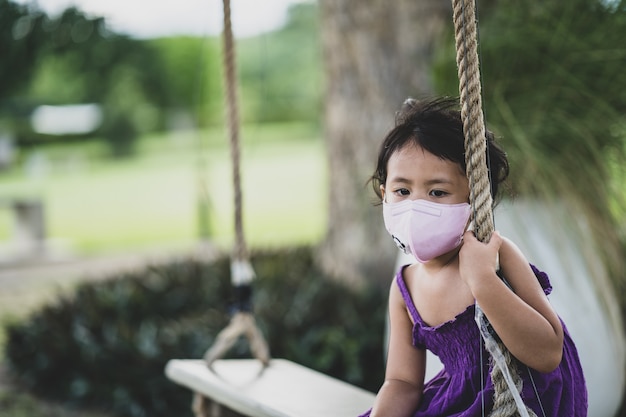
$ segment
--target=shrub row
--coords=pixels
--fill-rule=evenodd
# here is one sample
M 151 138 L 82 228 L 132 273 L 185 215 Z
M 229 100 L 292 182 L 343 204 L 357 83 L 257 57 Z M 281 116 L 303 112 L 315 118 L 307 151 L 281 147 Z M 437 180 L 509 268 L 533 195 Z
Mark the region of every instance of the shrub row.
M 222 257 L 209 263 L 191 259 L 164 265 L 156 265 L 101 281 L 82 283 L 71 297 L 64 297 L 38 311 L 25 321 L 9 325 L 5 355 L 10 369 L 21 384 L 41 396 L 79 407 L 95 407 L 123 416 L 190 416 L 190 392 L 164 377 L 164 366 L 171 358 L 201 358 L 207 348 L 211 346 L 217 333 L 228 324 L 228 310 L 233 296 L 230 281 L 230 259 Z M 327 278 L 315 265 L 310 247 L 289 250 L 254 253 L 252 263 L 258 278 L 254 282 L 254 308 L 258 323 L 268 341 L 272 356 L 286 358 L 370 390 L 376 390 L 383 376 L 383 335 L 387 293 L 376 288 L 355 291 Z M 228 353 L 228 357 L 251 357 L 247 344 L 242 340 Z

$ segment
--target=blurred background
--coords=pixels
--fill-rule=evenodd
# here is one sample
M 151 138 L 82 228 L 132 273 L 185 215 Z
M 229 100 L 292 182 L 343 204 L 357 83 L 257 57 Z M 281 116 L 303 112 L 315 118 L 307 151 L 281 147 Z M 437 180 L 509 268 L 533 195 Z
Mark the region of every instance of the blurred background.
M 34 4 L 5 3 L 2 19 L 5 30 L 2 98 L 2 137 L 3 145 L 2 198 L 40 202 L 45 220 L 45 240 L 51 255 L 84 255 L 149 248 L 160 245 L 188 247 L 204 236 L 227 243 L 231 230 L 228 219 L 231 183 L 224 120 L 220 46 L 221 2 L 197 2 L 164 6 L 153 15 L 139 6 L 118 5 L 110 19 L 115 23 L 129 13 L 136 13 L 125 32 L 116 32 L 107 19 L 73 7 L 49 15 Z M 241 22 L 240 27 L 250 27 L 239 44 L 242 108 L 246 156 L 265 153 L 258 163 L 276 167 L 277 172 L 265 172 L 248 198 L 261 218 L 270 215 L 281 218 L 291 210 L 276 213 L 277 205 L 267 199 L 265 203 L 254 200 L 263 194 L 261 185 L 278 176 L 289 159 L 278 153 L 289 152 L 283 145 L 299 148 L 302 167 L 323 165 L 320 152 L 321 60 L 315 33 L 315 5 L 298 5 L 288 13 L 286 1 L 282 8 L 264 20 Z M 261 231 L 258 242 L 279 243 L 295 238 L 306 241 L 320 237 L 322 219 L 318 216 L 301 237 L 279 235 L 290 229 Z M 2 208 L 2 243 L 12 243 L 12 212 Z M 243 2 L 232 11 L 236 28 L 240 9 L 246 6 Z M 314 194 L 323 193 L 320 186 L 302 184 Z M 310 181 L 321 184 L 320 171 L 312 171 Z M 274 203 L 284 200 L 285 192 L 274 192 Z M 264 31 L 264 25 L 274 25 L 274 31 Z
M 5 351 L 0 379 L 0 413 L 13 416 L 129 415 L 133 416 L 186 415 L 188 393 L 163 379 L 162 368 L 168 357 L 199 357 L 223 325 L 229 297 L 228 272 L 224 264 L 233 243 L 233 190 L 225 115 L 222 63 L 222 3 L 216 0 L 34 1 L 0 0 L 0 344 Z M 393 124 L 394 112 L 407 96 L 458 95 L 450 4 L 438 1 L 332 0 L 232 0 L 241 124 L 244 225 L 259 273 L 258 314 L 274 352 L 374 391 L 382 379 L 386 291 L 398 252 L 387 238 L 368 183 L 381 137 Z M 607 413 L 593 417 L 620 415 L 624 371 L 623 342 L 625 223 L 626 65 L 626 2 L 617 0 L 531 1 L 513 5 L 496 0 L 479 1 L 485 114 L 509 155 L 513 170 L 506 202 L 533 202 L 528 211 L 514 214 L 535 225 L 535 213 L 553 213 L 584 244 L 565 256 L 556 248 L 555 258 L 589 258 L 592 272 L 584 276 L 600 319 L 610 325 L 618 374 Z M 119 363 L 135 364 L 146 372 L 122 372 Z M 321 314 L 314 307 L 342 304 L 347 298 L 353 301 Z M 354 324 L 354 333 L 344 334 L 346 320 Z M 243 345 L 234 354 L 246 355 Z

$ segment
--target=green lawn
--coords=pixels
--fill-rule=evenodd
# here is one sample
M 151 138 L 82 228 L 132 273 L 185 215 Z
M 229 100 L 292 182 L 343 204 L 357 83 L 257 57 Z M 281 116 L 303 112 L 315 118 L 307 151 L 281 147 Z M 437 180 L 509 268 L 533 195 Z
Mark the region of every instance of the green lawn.
M 48 237 L 54 241 L 66 243 L 77 253 L 87 254 L 144 249 L 152 247 L 186 247 L 196 242 L 200 233 L 198 209 L 202 191 L 209 197 L 211 239 L 220 246 L 228 247 L 233 241 L 233 201 L 232 168 L 226 134 L 223 130 L 156 135 L 140 139 L 138 156 L 127 160 L 114 160 L 104 157 L 106 148 L 99 143 L 48 146 L 30 150 L 21 155 L 21 164 L 9 172 L 0 174 L 0 199 L 21 196 L 41 198 L 44 202 Z M 246 127 L 242 133 L 242 172 L 245 233 L 251 246 L 278 246 L 315 242 L 321 238 L 325 228 L 326 167 L 323 142 L 317 130 L 307 125 L 288 124 Z M 9 243 L 12 233 L 12 213 L 5 207 L 0 212 L 0 241 Z

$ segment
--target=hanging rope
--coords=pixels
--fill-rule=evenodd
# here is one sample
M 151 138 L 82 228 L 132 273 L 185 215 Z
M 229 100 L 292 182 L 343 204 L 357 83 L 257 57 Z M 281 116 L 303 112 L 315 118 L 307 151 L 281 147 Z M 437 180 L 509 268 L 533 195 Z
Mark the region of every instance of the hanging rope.
M 456 55 L 459 83 L 461 114 L 465 138 L 466 162 L 466 172 L 470 186 L 470 201 L 473 211 L 474 231 L 478 239 L 483 242 L 488 242 L 494 229 L 490 181 L 486 158 L 486 131 L 482 105 L 475 0 L 452 0 L 455 35 Z M 488 321 L 479 305 L 476 303 L 476 320 L 487 349 L 492 357 L 493 363 L 491 376 L 494 387 L 494 404 L 490 417 L 528 416 L 536 417 L 535 413 L 524 405 L 521 398 L 522 381 L 510 353 L 502 343 L 497 343 L 489 330 Z
M 230 0 L 223 0 L 224 16 L 223 45 L 223 62 L 226 92 L 227 114 L 233 174 L 235 242 L 231 265 L 231 281 L 237 298 L 234 315 L 228 327 L 221 331 L 217 338 L 215 343 L 205 354 L 204 358 L 209 367 L 217 359 L 225 354 L 241 335 L 245 336 L 249 341 L 252 354 L 266 366 L 269 362 L 269 350 L 266 342 L 256 324 L 251 311 L 251 284 L 256 275 L 249 261 L 249 255 L 246 245 L 243 228 L 242 213 L 242 200 L 240 166 L 239 125 L 234 38 L 232 32 Z
M 269 365 L 270 358 L 269 349 L 262 333 L 257 326 L 252 311 L 251 297 L 252 293 L 252 284 L 255 274 L 250 262 L 244 234 L 242 216 L 242 198 L 240 169 L 239 116 L 237 97 L 237 82 L 234 39 L 232 30 L 230 0 L 223 0 L 223 67 L 226 93 L 227 115 L 233 181 L 235 241 L 231 262 L 231 281 L 235 294 L 234 312 L 229 325 L 218 334 L 215 343 L 204 353 L 204 360 L 209 368 L 231 348 L 242 335 L 248 340 L 253 356 L 261 362 L 264 368 Z M 196 417 L 207 417 L 219 414 L 219 405 L 210 402 L 200 393 L 195 393 L 193 398 L 192 409 Z

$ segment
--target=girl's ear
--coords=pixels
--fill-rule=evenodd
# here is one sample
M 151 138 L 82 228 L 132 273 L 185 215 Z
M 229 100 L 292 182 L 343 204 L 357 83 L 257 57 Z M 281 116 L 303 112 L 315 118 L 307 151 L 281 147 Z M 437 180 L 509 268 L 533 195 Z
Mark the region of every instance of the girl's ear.
M 385 189 L 384 184 L 381 184 L 380 187 L 380 191 L 382 199 L 382 201 L 385 201 Z

